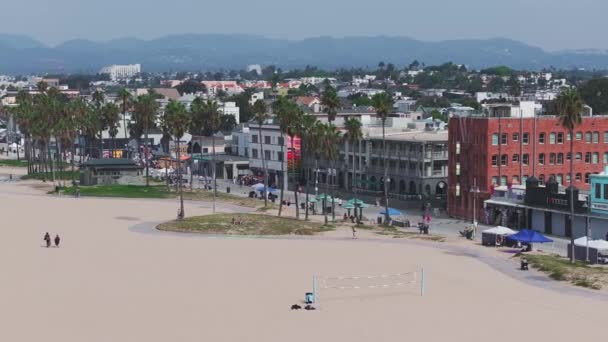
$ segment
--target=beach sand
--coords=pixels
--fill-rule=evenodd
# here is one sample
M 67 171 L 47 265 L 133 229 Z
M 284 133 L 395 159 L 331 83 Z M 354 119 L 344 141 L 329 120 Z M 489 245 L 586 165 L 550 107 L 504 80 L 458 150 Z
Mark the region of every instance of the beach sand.
M 13 184 L 0 184 L 1 280 L 0 290 L 0 341 L 249 341 L 512 341 L 518 339 L 538 341 L 560 341 L 603 337 L 606 302 L 583 296 L 575 296 L 533 286 L 508 276 L 473 258 L 406 241 L 391 243 L 369 240 L 352 240 L 348 230 L 332 233 L 332 239 L 259 239 L 192 236 L 158 232 L 151 229 L 154 223 L 174 219 L 178 201 L 75 198 L 45 196 L 36 190 Z M 418 284 L 397 289 L 321 290 L 319 311 L 290 311 L 290 305 L 303 301 L 304 293 L 312 289 L 312 276 L 358 276 L 416 271 L 424 266 L 426 275 L 426 295 L 420 296 Z M 187 202 L 186 215 L 210 213 L 210 204 Z M 42 237 L 46 232 L 63 237 L 60 248 L 44 248 Z M 239 209 L 219 206 L 223 211 Z

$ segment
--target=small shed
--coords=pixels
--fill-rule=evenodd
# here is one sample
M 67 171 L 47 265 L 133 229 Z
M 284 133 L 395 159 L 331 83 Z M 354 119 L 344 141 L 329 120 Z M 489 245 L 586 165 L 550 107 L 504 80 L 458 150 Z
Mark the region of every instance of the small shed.
M 80 184 L 85 186 L 98 185 L 130 184 L 135 185 L 144 184 L 144 176 L 143 167 L 131 159 L 121 158 L 107 158 L 103 159 L 91 159 L 84 163 L 80 167 Z

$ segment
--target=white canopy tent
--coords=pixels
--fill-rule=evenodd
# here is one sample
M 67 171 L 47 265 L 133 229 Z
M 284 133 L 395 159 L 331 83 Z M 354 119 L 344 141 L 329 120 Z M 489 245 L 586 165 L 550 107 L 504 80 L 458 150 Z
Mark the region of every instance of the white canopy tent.
M 604 240 L 593 240 L 589 239 L 588 243 L 588 247 L 596 249 L 599 251 L 608 251 L 608 241 Z M 587 247 L 587 237 L 584 236 L 575 240 L 574 239 L 575 246 Z
M 506 236 L 515 234 L 517 232 L 509 228 L 501 226 L 497 226 L 497 227 L 492 228 L 482 231 L 482 233 L 485 233 L 497 235 L 501 235 Z
M 487 246 L 493 246 L 502 245 L 504 242 L 504 238 L 517 233 L 517 232 L 506 227 L 500 226 L 492 228 L 482 231 L 482 245 Z

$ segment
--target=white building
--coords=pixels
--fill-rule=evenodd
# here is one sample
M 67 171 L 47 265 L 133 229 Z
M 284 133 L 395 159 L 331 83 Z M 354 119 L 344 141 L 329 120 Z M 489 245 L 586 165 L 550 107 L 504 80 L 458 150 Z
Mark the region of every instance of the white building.
M 261 65 L 257 64 L 250 64 L 252 65 L 248 65 L 246 69 L 248 73 L 249 72 L 255 71 L 257 75 L 261 75 L 262 73 L 262 69 Z
M 219 108 L 219 111 L 224 115 L 230 115 L 234 116 L 237 124 L 241 123 L 240 122 L 240 109 L 236 104 L 236 102 L 226 102 L 222 104 L 221 104 Z
M 278 188 L 281 180 L 282 170 L 287 170 L 287 146 L 281 147 L 285 138 L 285 145 L 287 145 L 287 137 L 281 137 L 281 133 L 277 124 L 269 120 L 261 128 L 263 148 L 268 174 L 269 184 Z M 254 174 L 259 175 L 263 175 L 262 156 L 259 138 L 259 133 L 260 129 L 258 125 L 250 122 L 249 127 L 250 136 L 249 147 L 249 167 Z M 287 190 L 287 179 L 283 179 L 285 188 Z M 238 153 L 245 158 L 246 155 Z
M 132 64 L 130 65 L 113 65 L 102 68 L 99 73 L 102 74 L 109 74 L 111 79 L 114 80 L 129 78 L 141 73 L 141 64 Z

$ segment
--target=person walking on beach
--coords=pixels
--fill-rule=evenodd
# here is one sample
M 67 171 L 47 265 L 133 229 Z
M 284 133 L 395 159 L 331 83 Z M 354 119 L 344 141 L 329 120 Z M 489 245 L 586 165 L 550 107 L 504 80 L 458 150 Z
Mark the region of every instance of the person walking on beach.
M 352 236 L 353 239 L 357 239 L 356 233 L 356 229 L 354 224 L 352 227 L 352 234 L 353 238 Z
M 48 249 L 51 245 L 51 240 L 50 236 L 48 232 L 46 232 L 46 234 L 44 236 L 44 241 L 46 242 L 46 246 Z
M 58 234 L 57 234 L 55 238 L 54 239 L 55 247 L 59 247 L 60 242 L 60 238 Z

